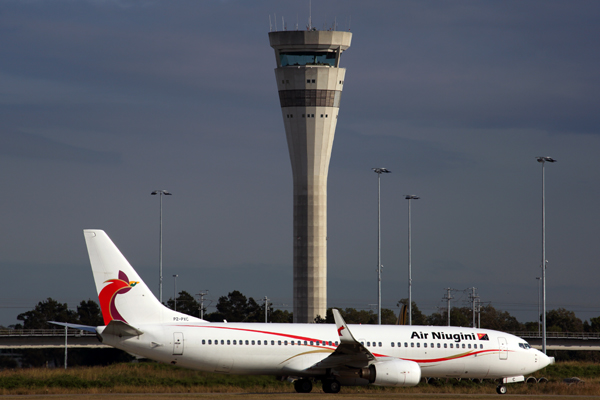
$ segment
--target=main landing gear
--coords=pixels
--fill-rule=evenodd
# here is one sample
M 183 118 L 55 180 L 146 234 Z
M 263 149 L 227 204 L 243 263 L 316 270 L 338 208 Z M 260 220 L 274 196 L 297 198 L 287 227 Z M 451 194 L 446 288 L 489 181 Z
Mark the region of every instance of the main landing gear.
M 299 379 L 295 381 L 294 382 L 294 387 L 297 393 L 310 393 L 312 389 L 312 383 L 310 379 L 302 378 L 304 379 Z
M 339 382 L 337 380 L 333 379 L 326 379 L 328 380 L 323 380 L 323 384 L 322 387 L 324 392 L 327 393 L 339 393 L 341 386 Z
M 294 381 L 294 387 L 297 393 L 308 393 L 312 391 L 313 385 L 311 380 L 307 378 L 302 378 Z M 339 393 L 341 388 L 340 382 L 335 379 L 323 379 L 322 386 L 323 392 L 328 393 Z
M 505 394 L 507 393 L 507 389 L 505 385 L 501 384 L 497 386 L 496 390 L 498 394 Z

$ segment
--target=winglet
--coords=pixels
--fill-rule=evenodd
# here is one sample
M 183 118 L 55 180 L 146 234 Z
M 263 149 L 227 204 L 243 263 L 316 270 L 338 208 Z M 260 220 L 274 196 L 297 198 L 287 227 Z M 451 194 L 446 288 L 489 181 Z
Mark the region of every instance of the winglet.
M 338 309 L 332 309 L 332 310 L 341 344 L 353 344 L 357 342 L 348 328 L 346 323 L 340 313 Z

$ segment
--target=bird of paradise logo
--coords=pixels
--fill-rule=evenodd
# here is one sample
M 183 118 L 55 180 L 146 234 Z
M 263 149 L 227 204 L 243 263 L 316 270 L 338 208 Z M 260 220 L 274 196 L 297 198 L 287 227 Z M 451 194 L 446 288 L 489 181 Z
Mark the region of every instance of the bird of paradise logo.
M 135 285 L 139 283 L 138 281 L 130 281 L 125 273 L 121 271 L 119 271 L 118 279 L 111 279 L 104 282 L 109 284 L 100 291 L 99 300 L 105 325 L 108 325 L 111 320 L 119 320 L 123 322 L 127 322 L 120 314 L 117 309 L 115 303 L 116 296 L 119 294 L 124 294 L 131 290 Z

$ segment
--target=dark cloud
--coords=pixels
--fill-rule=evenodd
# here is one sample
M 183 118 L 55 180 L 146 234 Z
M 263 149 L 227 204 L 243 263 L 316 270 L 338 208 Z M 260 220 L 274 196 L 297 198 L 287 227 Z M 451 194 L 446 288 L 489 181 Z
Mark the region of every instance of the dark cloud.
M 47 138 L 37 135 L 21 132 L 2 132 L 0 135 L 0 156 L 9 157 L 26 158 L 44 160 L 60 161 L 70 163 L 101 163 L 116 164 L 121 163 L 121 155 L 115 152 L 100 151 L 78 147 Z
M 32 293 L 5 287 L 3 299 L 18 295 L 32 306 L 41 298 L 66 296 L 57 266 L 68 266 L 73 286 L 92 288 L 81 229 L 105 229 L 153 288 L 156 273 L 158 204 L 149 192 L 162 187 L 175 193 L 165 206 L 165 267 L 183 277 L 177 285 L 191 293 L 209 288 L 216 298 L 235 288 L 254 298 L 273 297 L 281 304 L 291 304 L 291 206 L 291 174 L 273 70 L 275 57 L 268 43 L 269 24 L 304 29 L 308 20 L 308 3 L 271 1 L 153 1 L 5 1 L 0 4 L 0 175 L 5 193 L 2 206 L 3 240 L 0 244 L 0 270 L 18 282 L 40 277 Z M 414 299 L 428 312 L 435 312 L 446 287 L 477 287 L 482 300 L 505 306 L 523 320 L 534 320 L 541 245 L 541 170 L 534 157 L 547 154 L 560 160 L 547 170 L 549 305 L 576 305 L 586 319 L 600 314 L 585 298 L 595 298 L 596 271 L 600 180 L 595 160 L 599 141 L 598 2 L 533 1 L 471 2 L 336 0 L 312 3 L 312 26 L 329 28 L 337 20 L 338 29 L 353 31 L 352 47 L 341 57 L 347 73 L 330 169 L 328 247 L 330 305 L 366 308 L 376 299 L 376 176 L 370 168 L 384 165 L 394 172 L 382 179 L 384 283 L 384 306 L 393 307 L 406 291 L 406 193 L 421 195 L 413 210 Z M 0 323 L 9 324 L 17 313 L 3 312 Z

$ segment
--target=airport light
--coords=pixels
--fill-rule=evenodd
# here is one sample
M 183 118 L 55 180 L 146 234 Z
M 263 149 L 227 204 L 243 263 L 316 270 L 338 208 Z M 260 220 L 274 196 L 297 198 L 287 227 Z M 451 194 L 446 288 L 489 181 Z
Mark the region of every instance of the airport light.
M 177 309 L 177 302 L 176 298 L 177 288 L 177 283 L 176 285 L 178 275 L 176 274 L 173 275 L 174 281 L 174 311 L 178 310 Z
M 159 195 L 160 199 L 160 218 L 159 241 L 159 300 L 161 304 L 163 302 L 162 297 L 163 276 L 162 271 L 162 199 L 163 195 L 173 195 L 166 190 L 156 190 L 151 193 L 151 195 Z
M 541 277 L 536 277 L 536 279 L 538 282 L 538 295 L 537 299 L 538 307 L 538 313 L 537 317 L 538 327 L 538 335 L 541 335 L 541 323 L 540 319 L 541 315 L 540 306 L 540 301 L 541 281 Z
M 408 202 L 408 319 L 409 325 L 412 325 L 412 287 L 411 254 L 412 256 L 411 249 L 411 200 L 416 200 L 421 198 L 415 195 L 406 195 L 405 198 Z
M 537 161 L 542 164 L 542 265 L 541 263 L 542 271 L 542 352 L 546 355 L 546 266 L 547 262 L 546 257 L 545 213 L 545 163 L 548 162 L 553 163 L 557 160 L 547 156 L 545 157 L 536 157 Z
M 381 222 L 380 191 L 380 178 L 382 173 L 392 173 L 385 168 L 372 168 L 373 171 L 378 174 L 378 261 L 377 265 L 378 281 L 378 324 L 381 325 L 381 271 L 382 267 L 381 262 Z

